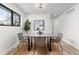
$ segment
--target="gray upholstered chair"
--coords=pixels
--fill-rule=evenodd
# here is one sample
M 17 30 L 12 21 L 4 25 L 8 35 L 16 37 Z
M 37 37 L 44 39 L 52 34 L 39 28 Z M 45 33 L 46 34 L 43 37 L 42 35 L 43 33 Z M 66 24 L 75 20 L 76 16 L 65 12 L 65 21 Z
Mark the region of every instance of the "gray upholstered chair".
M 44 37 L 36 37 L 34 40 L 34 49 L 35 51 L 37 47 L 41 47 L 45 45 L 46 43 L 46 38 Z
M 23 33 L 18 33 L 18 37 L 20 42 L 18 48 L 19 51 L 20 45 L 23 45 L 24 41 L 25 42 L 27 46 L 28 39 L 23 37 Z
M 52 45 L 54 45 L 54 43 L 57 43 L 58 46 L 59 44 L 62 51 L 63 54 L 62 44 L 61 46 L 61 40 L 63 36 L 63 34 L 62 33 L 58 33 L 56 37 L 55 35 L 55 39 L 54 37 L 52 38 L 51 39 Z

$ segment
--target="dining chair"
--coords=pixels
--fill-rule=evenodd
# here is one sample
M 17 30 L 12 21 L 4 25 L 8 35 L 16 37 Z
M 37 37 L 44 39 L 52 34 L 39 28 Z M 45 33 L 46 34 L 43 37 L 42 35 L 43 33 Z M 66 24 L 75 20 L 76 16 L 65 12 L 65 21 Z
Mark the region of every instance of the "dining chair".
M 23 38 L 23 33 L 18 33 L 18 37 L 20 42 L 18 46 L 18 51 L 21 45 L 22 46 L 24 42 L 25 42 L 27 46 L 28 39 L 24 37 Z
M 45 43 L 46 45 L 46 41 L 45 37 L 36 37 L 34 40 L 34 49 L 35 51 L 37 47 L 43 47 L 44 45 Z
M 63 49 L 61 44 L 61 40 L 63 36 L 63 34 L 62 33 L 58 33 L 57 36 L 53 37 L 50 38 L 53 46 L 55 42 L 56 44 L 57 42 L 57 47 L 59 45 L 61 49 L 61 50 L 63 54 Z

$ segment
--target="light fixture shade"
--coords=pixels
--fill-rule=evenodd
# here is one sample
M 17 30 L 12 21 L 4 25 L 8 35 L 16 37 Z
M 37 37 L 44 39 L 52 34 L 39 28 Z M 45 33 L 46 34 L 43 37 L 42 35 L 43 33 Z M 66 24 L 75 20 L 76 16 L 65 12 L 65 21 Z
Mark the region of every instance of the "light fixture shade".
M 36 5 L 36 9 L 41 11 L 42 10 L 46 9 L 45 8 L 45 4 L 41 3 L 37 3 Z

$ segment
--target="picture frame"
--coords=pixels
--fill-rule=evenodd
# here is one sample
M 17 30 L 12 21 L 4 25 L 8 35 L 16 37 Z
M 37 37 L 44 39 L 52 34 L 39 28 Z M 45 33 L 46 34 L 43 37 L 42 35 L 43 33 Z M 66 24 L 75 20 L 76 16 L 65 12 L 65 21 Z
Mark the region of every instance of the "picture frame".
M 39 30 L 44 31 L 44 20 L 34 20 L 34 30 L 37 31 L 39 27 Z

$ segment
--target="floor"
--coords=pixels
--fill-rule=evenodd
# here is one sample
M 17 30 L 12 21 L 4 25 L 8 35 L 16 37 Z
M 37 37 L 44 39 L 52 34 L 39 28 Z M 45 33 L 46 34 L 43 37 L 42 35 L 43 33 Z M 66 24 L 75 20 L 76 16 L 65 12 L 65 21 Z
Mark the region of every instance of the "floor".
M 34 45 L 31 50 L 32 51 L 28 51 L 27 45 L 24 43 L 23 44 L 19 49 L 19 51 L 17 48 L 9 53 L 7 54 L 10 55 L 79 55 L 79 51 L 69 45 L 64 42 L 62 42 L 63 52 L 63 54 L 60 47 L 58 46 L 56 45 L 58 44 L 54 44 L 52 48 L 52 52 L 51 50 L 50 52 L 45 44 L 41 45 L 43 46 L 37 45 L 35 50 L 34 47 Z

